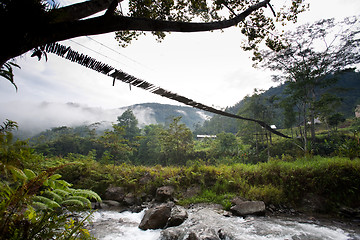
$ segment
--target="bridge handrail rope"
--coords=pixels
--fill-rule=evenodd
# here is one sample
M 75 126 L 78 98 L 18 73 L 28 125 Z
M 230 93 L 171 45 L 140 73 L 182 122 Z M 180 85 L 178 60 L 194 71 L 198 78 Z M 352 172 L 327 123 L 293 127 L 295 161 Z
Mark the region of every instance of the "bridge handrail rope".
M 284 134 L 271 128 L 269 125 L 262 121 L 237 115 L 213 108 L 197 102 L 193 100 L 177 94 L 166 90 L 160 87 L 156 86 L 151 83 L 135 77 L 127 73 L 99 61 L 93 58 L 73 50 L 71 48 L 58 43 L 47 44 L 44 48 L 46 52 L 55 54 L 70 61 L 75 62 L 83 66 L 96 71 L 113 78 L 113 85 L 115 84 L 115 80 L 119 80 L 123 82 L 143 89 L 150 92 L 176 101 L 195 108 L 228 117 L 233 118 L 255 122 L 267 130 L 279 136 L 286 138 L 291 138 Z

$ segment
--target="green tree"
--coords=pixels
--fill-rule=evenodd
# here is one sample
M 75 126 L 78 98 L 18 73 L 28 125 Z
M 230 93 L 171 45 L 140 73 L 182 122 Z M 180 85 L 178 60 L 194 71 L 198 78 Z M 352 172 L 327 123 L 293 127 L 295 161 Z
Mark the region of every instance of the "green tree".
M 283 75 L 274 76 L 274 81 L 283 81 L 288 82 L 287 92 L 293 103 L 297 105 L 304 128 L 302 134 L 304 141 L 304 151 L 308 152 L 308 133 L 310 128 L 311 139 L 315 140 L 315 131 L 316 105 L 319 95 L 318 91 L 327 87 L 334 83 L 334 78 L 328 77 L 333 73 L 339 72 L 349 66 L 360 62 L 360 57 L 359 53 L 360 47 L 358 43 L 359 23 L 358 17 L 351 17 L 337 23 L 333 19 L 321 20 L 311 24 L 306 24 L 299 27 L 293 32 L 289 32 L 285 34 L 287 41 L 286 45 L 281 46 L 269 45 L 274 51 L 262 51 L 262 57 L 263 61 L 261 66 L 274 71 L 281 71 Z
M 327 93 L 323 93 L 325 94 L 322 94 L 319 100 L 314 103 L 317 115 L 321 121 L 325 123 L 329 131 L 331 126 L 332 127 L 333 127 L 335 131 L 337 126 L 340 122 L 345 120 L 343 114 L 337 112 L 337 110 L 341 104 L 342 100 L 342 99 L 333 94 Z
M 280 102 L 280 106 L 283 110 L 284 120 L 283 118 L 285 128 L 290 128 L 292 137 L 293 137 L 293 126 L 295 125 L 296 121 L 296 114 L 294 110 L 294 105 L 295 105 L 290 97 L 286 97 Z
M 134 141 L 136 137 L 138 137 L 140 134 L 140 130 L 137 125 L 138 125 L 138 121 L 133 113 L 134 112 L 130 109 L 127 109 L 122 115 L 117 118 L 118 124 L 117 122 L 117 126 L 123 127 L 125 131 L 124 138 L 130 141 Z
M 231 156 L 236 156 L 240 150 L 238 141 L 236 137 L 233 133 L 227 133 L 223 132 L 216 135 L 216 138 L 214 142 L 214 147 L 213 151 L 215 152 L 214 155 L 218 157 Z
M 41 133 L 41 134 L 30 139 L 30 146 L 37 152 L 43 154 L 47 156 L 65 156 L 70 153 L 76 153 L 86 155 L 93 149 L 97 150 L 99 155 L 101 155 L 103 151 L 102 147 L 98 143 L 96 139 L 96 134 L 94 129 L 90 129 L 90 126 L 80 126 L 73 128 L 62 126 Z
M 143 132 L 144 132 L 143 136 L 140 140 L 138 153 L 137 158 L 137 163 L 144 165 L 152 165 L 161 164 L 162 157 L 161 152 L 161 135 L 165 128 L 161 125 L 156 125 L 152 124 L 144 127 Z
M 334 132 L 338 131 L 337 130 L 337 128 L 340 123 L 345 121 L 346 120 L 343 114 L 339 113 L 334 113 L 334 114 L 327 116 L 326 121 L 329 126 L 332 127 Z
M 173 164 L 176 165 L 185 165 L 189 155 L 193 150 L 194 145 L 193 140 L 193 136 L 191 130 L 184 124 L 180 124 L 181 117 L 175 117 L 167 129 L 163 130 L 160 137 L 161 145 L 161 151 L 164 156 L 164 164 L 167 165 Z
M 244 105 L 239 109 L 239 114 L 247 117 L 259 120 L 272 124 L 274 113 L 272 109 L 275 99 L 274 97 L 267 98 L 262 95 L 263 91 L 255 88 L 253 96 L 247 96 L 243 99 Z M 246 122 L 242 121 L 244 122 L 240 122 L 240 127 L 239 134 L 246 143 L 249 143 L 257 146 L 259 141 L 263 142 L 266 134 L 266 130 L 259 125 L 253 122 Z
M 96 0 L 84 1 L 63 7 L 59 7 L 54 1 L 36 0 L 19 1 L 15 0 L 2 0 L 0 6 L 0 22 L 4 23 L 1 30 L 8 36 L 0 39 L 0 62 L 1 70 L 6 69 L 6 62 L 28 51 L 33 50 L 33 56 L 41 57 L 44 53 L 44 45 L 50 43 L 82 36 L 101 34 L 112 32 L 117 32 L 116 37 L 121 43 L 128 43 L 145 32 L 151 32 L 159 38 L 163 38 L 166 32 L 195 32 L 216 30 L 238 25 L 242 26 L 242 32 L 248 39 L 248 44 L 243 48 L 247 50 L 256 49 L 257 45 L 264 39 L 270 39 L 274 42 L 279 41 L 269 33 L 275 28 L 274 20 L 283 22 L 288 21 L 296 21 L 296 16 L 306 8 L 302 0 L 292 0 L 283 7 L 278 6 L 279 11 L 273 19 L 262 9 L 270 5 L 270 0 L 265 0 L 260 2 L 248 1 L 216 1 L 194 0 L 172 1 L 165 0 L 147 1 L 129 1 L 125 3 L 121 0 Z M 201 19 L 205 22 L 190 22 L 194 19 Z M 105 10 L 105 14 L 94 15 Z M 243 21 L 249 16 L 248 22 Z M 117 10 L 119 3 L 121 7 Z
M 106 159 L 112 159 L 114 166 L 117 164 L 126 162 L 130 161 L 131 157 L 133 153 L 133 149 L 129 146 L 129 142 L 128 140 L 124 138 L 125 132 L 124 127 L 119 126 L 115 124 L 113 124 L 113 131 L 105 131 L 105 133 L 101 136 L 99 140 L 99 141 L 101 145 L 102 143 L 106 150 L 104 153 L 107 151 L 106 155 Z M 108 154 L 110 154 L 110 156 L 107 155 Z

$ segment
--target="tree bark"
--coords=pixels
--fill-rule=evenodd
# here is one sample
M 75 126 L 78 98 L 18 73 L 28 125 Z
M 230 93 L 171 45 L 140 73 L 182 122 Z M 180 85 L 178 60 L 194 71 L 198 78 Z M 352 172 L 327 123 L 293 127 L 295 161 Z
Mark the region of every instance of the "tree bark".
M 79 20 L 83 18 L 87 17 L 102 11 L 108 9 L 114 0 L 92 0 L 90 1 L 86 1 L 56 9 L 52 10 L 49 14 L 52 19 L 53 19 L 52 22 L 61 22 Z M 124 0 L 118 0 L 118 2 L 122 2 Z
M 40 23 L 36 23 L 36 27 L 32 25 L 25 29 L 20 25 L 23 23 L 14 23 L 7 29 L 12 29 L 16 34 L 12 33 L 6 38 L 1 38 L 0 51 L 0 65 L 9 60 L 18 56 L 34 48 L 50 43 L 64 40 L 81 36 L 101 34 L 117 31 L 129 30 L 142 31 L 184 32 L 196 32 L 216 30 L 230 27 L 235 25 L 242 21 L 253 12 L 269 4 L 270 0 L 265 0 L 251 6 L 246 10 L 232 19 L 206 23 L 182 22 L 154 20 L 152 19 L 118 16 L 107 14 L 102 16 L 81 20 L 77 20 L 108 8 L 113 0 L 95 0 L 77 4 L 55 10 L 49 14 L 52 19 L 50 22 Z M 60 17 L 63 13 L 64 17 Z
M 316 99 L 316 97 L 314 87 L 315 89 L 314 85 L 311 90 L 311 95 L 312 93 L 311 100 L 312 98 L 309 109 L 310 110 L 310 114 L 311 128 L 310 127 L 311 133 L 311 140 L 314 144 L 316 136 L 315 129 L 315 114 L 314 103 Z

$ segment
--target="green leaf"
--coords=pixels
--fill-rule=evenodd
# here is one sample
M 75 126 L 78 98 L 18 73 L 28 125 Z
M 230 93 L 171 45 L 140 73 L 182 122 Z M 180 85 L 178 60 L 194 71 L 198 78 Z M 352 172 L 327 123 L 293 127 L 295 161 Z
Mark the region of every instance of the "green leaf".
M 49 197 L 51 199 L 57 202 L 57 203 L 61 203 L 63 200 L 63 199 L 62 195 L 60 195 L 57 193 L 53 191 L 46 190 L 44 193 L 44 195 Z
M 43 196 L 34 196 L 33 199 L 34 203 L 37 202 L 39 202 L 45 204 L 48 210 L 49 209 L 60 208 L 61 206 L 56 202 L 50 199 Z
M 63 180 L 56 180 L 56 185 L 59 187 L 65 188 L 70 187 L 73 185 Z
M 26 175 L 28 179 L 32 179 L 36 177 L 36 175 L 32 170 L 28 169 L 24 169 L 24 171 L 23 171 L 25 175 Z
M 83 202 L 76 199 L 68 199 L 70 200 L 66 200 L 62 202 L 62 205 L 67 206 L 78 207 L 82 207 L 80 208 L 84 207 L 84 206 Z
M 59 174 L 54 174 L 50 176 L 49 179 L 54 180 L 60 179 L 62 176 Z
M 101 202 L 101 197 L 95 192 L 91 190 L 85 189 L 76 189 L 73 193 L 73 195 L 82 196 L 87 198 L 94 199 L 99 202 Z
M 61 189 L 56 189 L 51 192 L 53 192 L 63 197 L 64 197 L 70 194 L 69 191 Z
M 35 209 L 38 210 L 47 210 L 48 208 L 49 207 L 45 204 L 41 202 L 33 202 L 32 204 Z
M 91 204 L 90 200 L 82 196 L 70 196 L 70 197 L 66 199 L 66 201 L 69 200 L 77 200 L 82 202 L 85 206 L 85 207 L 89 207 L 90 208 L 91 206 Z
M 23 180 L 27 180 L 28 179 L 24 172 L 18 168 L 11 166 L 9 166 L 10 170 L 15 177 L 16 178 Z

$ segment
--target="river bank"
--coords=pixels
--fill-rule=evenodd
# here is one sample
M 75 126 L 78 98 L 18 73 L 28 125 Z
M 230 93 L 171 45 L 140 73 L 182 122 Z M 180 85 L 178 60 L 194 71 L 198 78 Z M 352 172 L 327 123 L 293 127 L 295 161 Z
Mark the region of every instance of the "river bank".
M 60 171 L 63 179 L 73 184 L 74 188 L 91 189 L 100 195 L 103 199 L 116 201 L 126 206 L 140 205 L 144 202 L 149 202 L 156 197 L 157 189 L 168 185 L 167 190 L 173 192 L 172 197 L 184 206 L 194 203 L 206 202 L 222 204 L 226 210 L 230 208 L 232 199 L 239 197 L 250 200 L 263 201 L 270 210 L 294 210 L 304 212 L 317 212 L 321 213 L 360 216 L 360 159 L 352 159 L 335 157 L 331 158 L 313 157 L 289 161 L 279 160 L 274 159 L 268 162 L 254 165 L 246 164 L 224 165 L 211 166 L 200 162 L 190 166 L 157 166 L 149 167 L 124 164 L 118 166 L 101 164 L 85 157 L 80 163 L 69 165 Z M 73 163 L 70 161 L 63 164 Z

